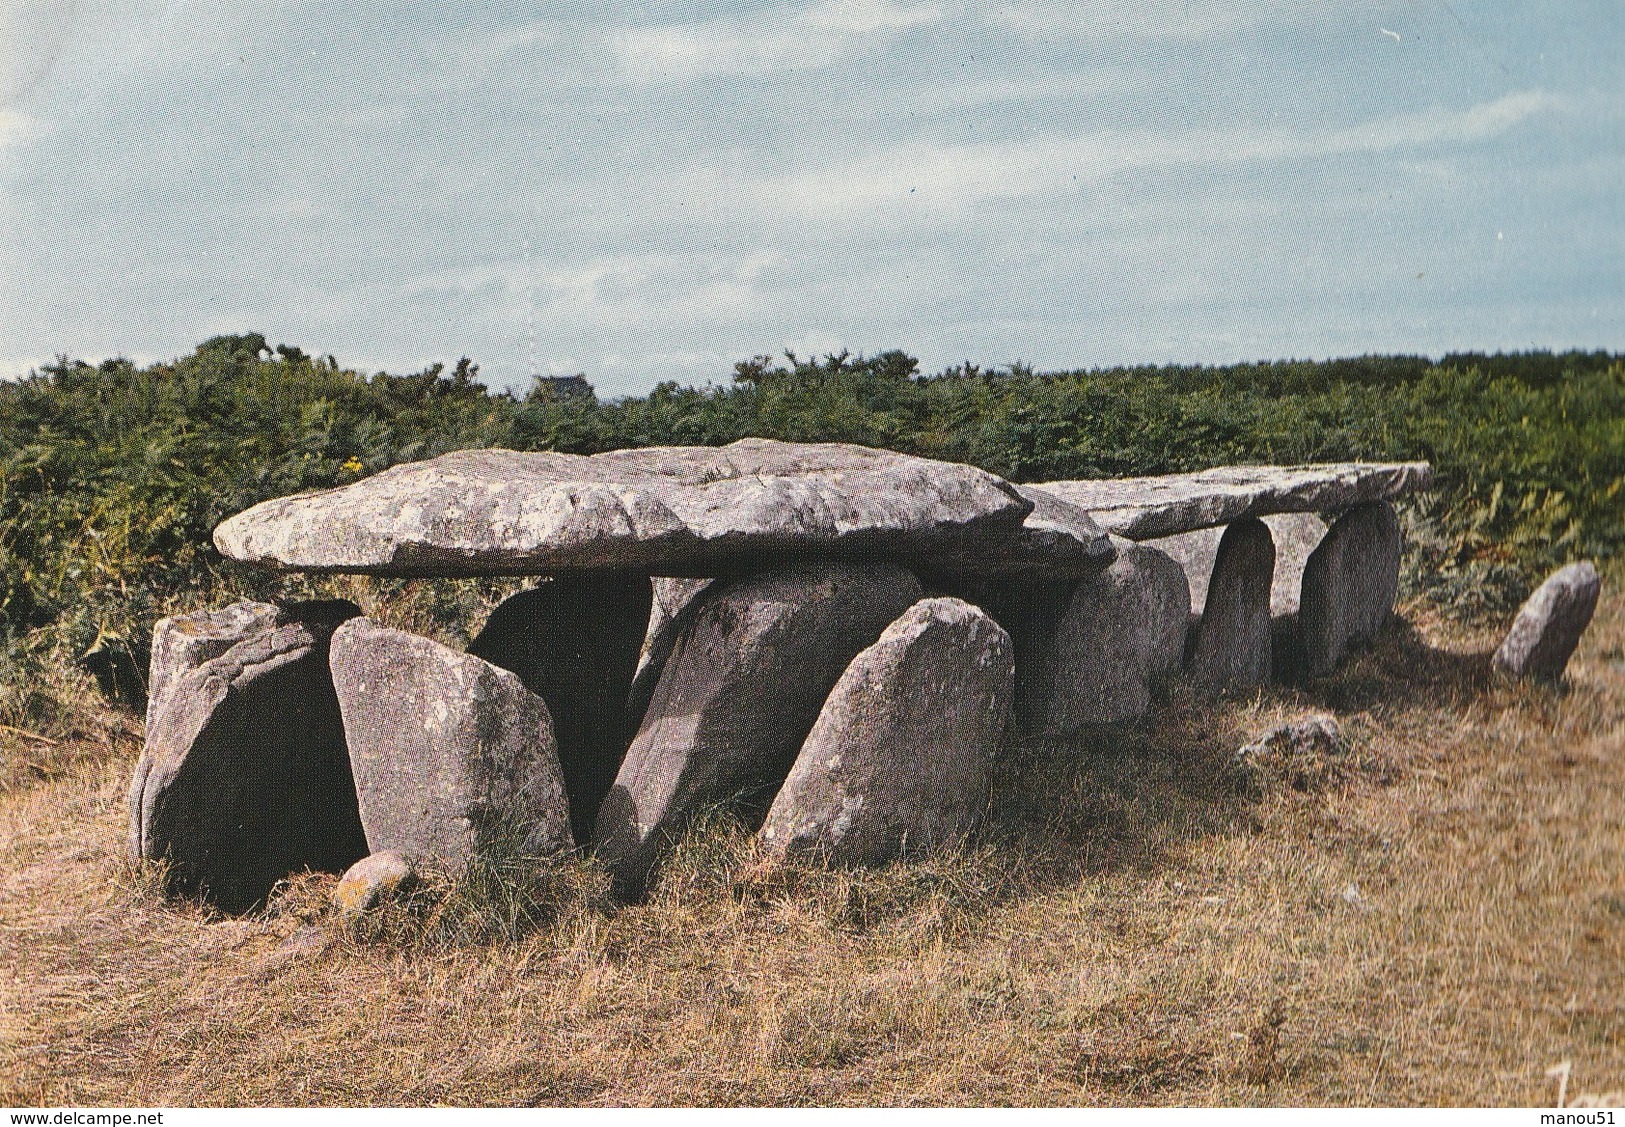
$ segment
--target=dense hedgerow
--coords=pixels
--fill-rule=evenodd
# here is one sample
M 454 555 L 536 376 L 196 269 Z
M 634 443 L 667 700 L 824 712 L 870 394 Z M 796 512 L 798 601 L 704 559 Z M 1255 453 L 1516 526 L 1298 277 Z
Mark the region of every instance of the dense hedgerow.
M 926 376 L 904 352 L 741 361 L 728 385 L 693 388 L 664 382 L 647 395 L 604 403 L 542 380 L 524 397 L 487 391 L 468 360 L 407 375 L 366 375 L 248 333 L 214 338 L 179 360 L 140 367 L 119 358 L 94 366 L 64 359 L 0 388 L 0 662 L 13 673 L 50 659 L 123 651 L 138 665 L 153 619 L 168 610 L 251 591 L 267 595 L 278 581 L 227 565 L 211 548 L 210 531 L 225 516 L 269 497 L 350 482 L 391 465 L 462 448 L 493 446 L 586 453 L 650 444 L 721 444 L 750 434 L 791 440 L 856 442 L 974 464 L 1018 481 L 1178 472 L 1224 463 L 1428 459 L 1438 470 L 1440 490 L 1406 512 L 1413 547 L 1409 583 L 1467 611 L 1501 611 L 1547 569 L 1572 558 L 1613 556 L 1625 545 L 1625 358 L 1603 353 L 1399 357 L 1207 367 L 1151 367 L 1038 374 L 1023 365 L 987 372 L 969 364 Z

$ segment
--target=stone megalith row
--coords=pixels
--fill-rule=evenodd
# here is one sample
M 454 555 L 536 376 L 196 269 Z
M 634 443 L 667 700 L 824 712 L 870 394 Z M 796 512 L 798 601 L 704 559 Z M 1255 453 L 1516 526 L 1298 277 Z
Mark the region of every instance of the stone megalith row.
M 1204 693 L 1242 689 L 1269 676 L 1269 615 L 1289 577 L 1303 650 L 1334 664 L 1387 617 L 1398 545 L 1386 499 L 1427 483 L 1426 465 L 1229 468 L 1157 479 L 1016 486 L 975 468 L 857 447 L 748 440 L 720 448 L 670 447 L 582 456 L 470 450 L 391 470 L 346 487 L 267 502 L 221 524 L 215 541 L 226 556 L 278 568 L 417 576 L 537 574 L 541 582 L 498 606 L 465 653 L 361 619 L 352 605 L 303 610 L 251 604 L 168 623 L 155 638 L 148 744 L 131 791 L 132 843 L 141 856 L 169 856 L 177 884 L 245 905 L 299 867 L 339 869 L 370 851 L 460 861 L 505 841 L 534 852 L 590 844 L 626 896 L 639 896 L 667 852 L 705 810 L 727 804 L 774 850 L 863 865 L 955 838 L 976 820 L 992 754 L 1012 710 L 1028 730 L 1056 736 L 1144 715 L 1160 682 L 1184 669 Z M 1203 566 L 1138 539 L 1201 531 Z M 1298 513 L 1353 506 L 1330 532 Z M 1298 521 L 1302 552 L 1267 524 Z M 1130 540 L 1103 534 L 1096 513 Z

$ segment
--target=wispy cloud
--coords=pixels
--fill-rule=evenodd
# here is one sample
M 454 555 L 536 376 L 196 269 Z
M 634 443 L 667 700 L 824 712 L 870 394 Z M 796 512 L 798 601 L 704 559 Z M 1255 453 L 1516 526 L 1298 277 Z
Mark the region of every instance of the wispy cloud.
M 854 50 L 877 50 L 902 32 L 935 23 L 943 17 L 939 6 L 928 3 L 904 5 L 881 0 L 829 0 L 801 10 L 782 9 L 762 14 L 689 23 L 625 28 L 613 34 L 612 45 L 624 75 L 642 82 L 684 81 L 728 75 L 757 75 L 787 68 L 807 69 L 830 66 Z
M 1345 128 L 1314 131 L 1237 129 L 1101 131 L 1078 136 L 1044 137 L 1004 144 L 918 144 L 867 155 L 845 163 L 837 177 L 822 171 L 800 171 L 762 183 L 757 191 L 764 203 L 816 213 L 847 215 L 885 205 L 908 208 L 910 216 L 934 210 L 950 217 L 986 201 L 1058 194 L 1126 171 L 1178 166 L 1218 166 L 1412 150 L 1424 151 L 1482 142 L 1563 106 L 1562 99 L 1539 90 L 1520 92 L 1458 110 L 1437 108 L 1410 114 L 1389 115 Z

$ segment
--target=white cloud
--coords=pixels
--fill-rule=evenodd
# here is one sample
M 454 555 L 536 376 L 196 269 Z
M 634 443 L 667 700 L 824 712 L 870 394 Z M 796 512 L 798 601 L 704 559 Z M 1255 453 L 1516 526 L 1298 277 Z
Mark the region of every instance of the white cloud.
M 1230 36 L 1251 28 L 1305 24 L 1347 13 L 1350 5 L 1342 0 L 1101 0 L 1086 4 L 1056 0 L 1014 0 L 981 11 L 992 27 L 1033 39 L 1107 41 L 1112 39 L 1198 41 Z
M 759 15 L 677 24 L 624 28 L 613 34 L 612 44 L 623 74 L 639 82 L 687 81 L 706 77 L 765 74 L 781 70 L 829 67 L 854 50 L 879 48 L 901 32 L 938 22 L 943 14 L 935 4 L 900 5 L 881 0 L 827 0 L 801 11 L 783 9 Z
M 755 190 L 764 206 L 789 208 L 820 215 L 852 215 L 865 209 L 890 208 L 909 218 L 936 213 L 951 217 L 986 201 L 1062 194 L 1125 171 L 1162 167 L 1237 164 L 1439 148 L 1485 141 L 1543 114 L 1562 109 L 1562 100 L 1541 91 L 1524 91 L 1459 110 L 1437 109 L 1378 118 L 1355 126 L 1331 130 L 1290 132 L 1251 128 L 1183 131 L 1104 131 L 1074 137 L 1043 137 L 1011 143 L 946 145 L 926 143 L 897 147 L 847 162 L 838 170 L 801 171 L 762 182 Z

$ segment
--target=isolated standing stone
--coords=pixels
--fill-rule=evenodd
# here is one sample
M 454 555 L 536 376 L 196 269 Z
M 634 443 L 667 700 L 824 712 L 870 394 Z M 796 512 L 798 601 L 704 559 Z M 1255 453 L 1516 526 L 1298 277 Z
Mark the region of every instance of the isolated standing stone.
M 525 689 L 517 676 L 474 656 L 456 652 L 431 640 L 357 618 L 340 628 L 333 637 L 330 665 L 349 744 L 361 819 L 371 851 L 397 850 L 410 857 L 431 857 L 453 865 L 483 852 L 514 846 L 529 854 L 572 848 L 568 808 L 551 720 L 542 699 Z
M 808 562 L 711 585 L 680 616 L 685 620 L 613 788 L 601 807 L 593 838 L 596 852 L 614 874 L 619 896 L 641 896 L 656 863 L 702 810 L 720 803 L 733 803 L 748 820 L 760 820 L 830 692 L 852 658 L 920 597 L 920 586 L 912 574 L 895 566 Z
M 1192 632 L 1185 669 L 1197 691 L 1210 694 L 1251 690 L 1268 682 L 1271 670 L 1270 594 L 1276 554 L 1270 530 L 1259 518 L 1244 518 L 1228 525 L 1219 544 L 1206 594 L 1205 607 Z
M 837 865 L 872 866 L 886 863 L 907 850 L 919 850 L 954 841 L 972 829 L 989 795 L 989 770 L 1009 714 L 1013 690 L 1014 652 L 1009 635 L 983 611 L 954 598 L 932 598 L 916 603 L 849 664 L 822 709 L 764 823 L 760 838 L 777 854 L 815 853 Z
M 1274 573 L 1270 591 L 1270 613 L 1273 618 L 1294 615 L 1298 609 L 1302 574 L 1308 558 L 1329 530 L 1324 520 L 1314 513 L 1283 513 L 1260 517 L 1270 531 L 1275 547 Z M 1167 553 L 1185 569 L 1190 586 L 1193 615 L 1203 614 L 1217 552 L 1226 526 L 1216 526 L 1142 542 Z
M 1032 585 L 1023 607 L 997 610 L 1020 624 L 1013 629 L 1018 653 L 1016 697 L 1019 723 L 1026 731 L 1053 736 L 1070 735 L 1088 726 L 1138 718 L 1148 710 L 1154 684 L 1180 671 L 1189 621 L 1189 592 L 1184 570 L 1166 554 L 1151 547 L 1113 537 L 1118 555 L 1112 564 L 1094 577 L 1071 584 Z
M 1555 680 L 1560 678 L 1591 620 L 1600 596 L 1601 579 L 1594 565 L 1588 561 L 1564 566 L 1547 578 L 1521 608 L 1506 638 L 1496 652 L 1493 661 L 1495 668 L 1514 676 Z
M 340 872 L 366 852 L 338 706 L 328 672 L 328 643 L 336 623 L 359 612 L 351 603 L 298 604 L 272 613 L 252 604 L 213 616 L 194 616 L 161 624 L 154 651 L 161 665 L 148 718 L 147 741 L 129 790 L 132 852 L 140 858 L 169 860 L 173 891 L 204 893 L 227 911 L 245 910 L 261 900 L 278 880 L 305 869 Z M 202 657 L 195 669 L 183 666 Z
M 497 607 L 466 652 L 517 674 L 526 688 L 543 699 L 551 717 L 571 813 L 572 832 L 576 840 L 587 841 L 597 809 L 613 780 L 632 733 L 626 725 L 625 706 L 650 613 L 651 582 L 641 574 L 596 572 L 555 577 L 530 590 L 512 596 Z
M 1392 612 L 1395 601 L 1402 544 L 1401 531 L 1392 505 L 1383 500 L 1357 506 L 1338 518 L 1304 567 L 1296 634 L 1301 676 L 1312 678 L 1333 673 L 1350 651 L 1373 640 Z

